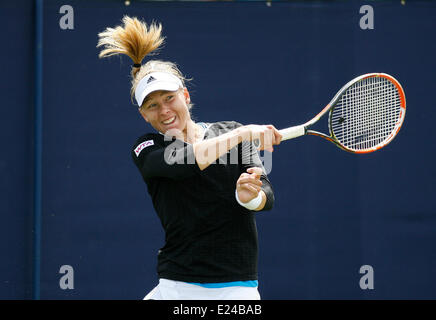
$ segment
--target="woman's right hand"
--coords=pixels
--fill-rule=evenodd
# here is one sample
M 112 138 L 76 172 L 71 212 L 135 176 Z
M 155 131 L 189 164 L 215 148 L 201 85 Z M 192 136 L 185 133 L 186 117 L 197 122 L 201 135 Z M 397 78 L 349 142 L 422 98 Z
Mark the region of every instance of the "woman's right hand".
M 272 125 L 247 125 L 239 128 L 241 132 L 242 139 L 245 141 L 252 141 L 259 150 L 265 150 L 273 152 L 273 145 L 279 145 L 282 139 L 282 136 L 278 130 Z

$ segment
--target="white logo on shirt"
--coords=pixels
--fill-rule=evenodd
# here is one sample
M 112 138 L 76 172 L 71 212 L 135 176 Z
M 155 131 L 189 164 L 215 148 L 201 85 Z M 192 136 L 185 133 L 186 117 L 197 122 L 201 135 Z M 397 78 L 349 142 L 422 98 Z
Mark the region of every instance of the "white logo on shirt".
M 152 140 L 148 140 L 143 142 L 136 147 L 134 151 L 135 151 L 136 156 L 139 157 L 139 155 L 144 148 L 154 145 L 154 141 Z

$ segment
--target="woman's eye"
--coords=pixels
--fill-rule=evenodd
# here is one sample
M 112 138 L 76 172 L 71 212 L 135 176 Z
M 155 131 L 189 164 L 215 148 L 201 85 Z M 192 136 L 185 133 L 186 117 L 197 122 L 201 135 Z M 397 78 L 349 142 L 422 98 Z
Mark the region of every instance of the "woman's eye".
M 156 107 L 158 105 L 155 103 L 151 104 L 147 107 L 150 108 L 148 109 Z
M 173 100 L 171 99 L 175 96 L 172 95 L 168 95 L 166 98 L 167 101 Z

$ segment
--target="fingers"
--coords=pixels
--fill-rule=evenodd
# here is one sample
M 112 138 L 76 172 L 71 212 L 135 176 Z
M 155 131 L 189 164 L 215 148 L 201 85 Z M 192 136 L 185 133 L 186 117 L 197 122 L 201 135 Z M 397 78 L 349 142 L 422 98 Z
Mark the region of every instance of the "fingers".
M 248 169 L 247 170 L 248 173 L 242 173 L 240 177 L 237 182 L 237 188 L 238 190 L 243 189 L 245 189 L 249 191 L 256 192 L 256 194 L 260 191 L 263 184 L 260 178 L 263 172 L 261 168 L 257 167 L 253 167 Z
M 272 152 L 273 150 L 273 136 L 271 130 L 266 128 L 265 126 L 258 126 L 252 130 L 251 135 L 251 141 L 253 141 L 255 146 L 258 150 L 266 150 Z
M 238 179 L 236 187 L 238 194 L 239 199 L 243 202 L 247 202 L 257 197 L 260 191 L 262 186 L 262 182 L 260 178 L 263 172 L 261 167 L 252 167 L 247 169 L 247 173 L 242 173 Z
M 241 180 L 237 185 L 237 189 L 244 188 L 245 186 L 249 186 L 253 188 L 258 191 L 260 191 L 262 186 L 262 182 L 257 180 Z
M 273 145 L 279 145 L 281 141 L 283 136 L 282 135 L 273 125 L 267 125 L 267 127 L 273 131 L 274 139 Z
M 278 130 L 272 125 L 250 125 L 248 127 L 250 131 L 250 141 L 255 141 L 256 147 L 260 150 L 266 150 L 272 152 L 274 151 L 273 146 L 275 145 L 279 145 L 282 139 L 282 136 Z
M 263 172 L 262 168 L 258 167 L 252 167 L 247 169 L 247 172 L 251 174 L 253 173 L 259 176 L 260 179 L 260 175 L 261 176 Z
M 250 176 L 248 177 L 243 177 L 239 179 L 238 180 L 237 184 L 237 188 L 242 187 L 245 185 L 249 185 L 255 188 L 256 188 L 256 190 L 260 191 L 262 185 L 263 185 L 262 181 L 259 180 Z
M 263 172 L 262 168 L 258 167 L 252 167 L 247 169 L 247 173 L 242 173 L 239 179 L 238 178 L 238 182 L 241 181 L 252 182 L 256 181 L 256 184 L 261 182 L 260 178 L 263 173 Z
M 245 184 L 241 184 L 240 187 L 241 188 L 237 191 L 245 190 L 249 191 L 251 193 L 256 197 L 261 190 L 261 188 L 262 187 L 258 186 L 248 183 Z

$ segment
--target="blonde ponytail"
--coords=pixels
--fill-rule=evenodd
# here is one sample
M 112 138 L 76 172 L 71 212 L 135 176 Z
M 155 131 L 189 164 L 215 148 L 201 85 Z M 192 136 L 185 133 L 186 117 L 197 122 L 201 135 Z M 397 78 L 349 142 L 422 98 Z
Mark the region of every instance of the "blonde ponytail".
M 103 47 L 103 49 L 98 56 L 101 58 L 108 57 L 113 55 L 124 54 L 130 57 L 135 65 L 132 69 L 132 78 L 134 78 L 140 68 L 140 65 L 143 59 L 148 55 L 159 48 L 164 42 L 164 37 L 161 37 L 162 25 L 153 23 L 148 26 L 145 22 L 140 21 L 136 17 L 132 18 L 125 16 L 122 21 L 125 26 L 118 26 L 114 28 L 108 28 L 104 31 L 98 34 L 99 38 L 97 47 Z
M 136 18 L 131 18 L 124 15 L 123 21 L 124 26 L 118 26 L 114 28 L 107 28 L 105 31 L 98 34 L 99 38 L 97 47 L 103 46 L 103 49 L 98 56 L 101 58 L 108 57 L 113 55 L 124 54 L 130 57 L 134 63 L 131 73 L 132 78 L 131 99 L 133 103 L 134 92 L 141 79 L 151 72 L 165 72 L 170 73 L 179 78 L 185 87 L 185 81 L 191 80 L 185 78 L 180 71 L 175 63 L 158 60 L 151 60 L 142 66 L 141 64 L 144 58 L 160 48 L 163 43 L 165 38 L 161 36 L 162 25 L 153 23 L 148 26 L 145 22 L 140 21 Z M 191 102 L 187 107 L 192 108 L 193 104 Z

